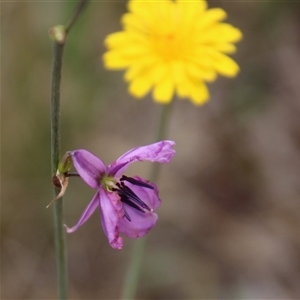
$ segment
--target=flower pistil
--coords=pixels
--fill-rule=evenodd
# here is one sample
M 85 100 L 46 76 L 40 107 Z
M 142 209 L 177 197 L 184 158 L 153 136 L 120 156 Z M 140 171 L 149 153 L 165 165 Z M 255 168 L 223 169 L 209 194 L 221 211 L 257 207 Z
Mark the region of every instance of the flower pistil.
M 106 191 L 110 192 L 117 188 L 117 183 L 116 179 L 112 176 L 109 176 L 105 175 L 101 178 L 100 183 Z

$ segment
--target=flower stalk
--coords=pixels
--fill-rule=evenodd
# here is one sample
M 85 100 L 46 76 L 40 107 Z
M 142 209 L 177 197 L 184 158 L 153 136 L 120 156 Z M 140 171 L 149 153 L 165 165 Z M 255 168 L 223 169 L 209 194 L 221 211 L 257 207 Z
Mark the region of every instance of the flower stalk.
M 53 46 L 52 68 L 51 75 L 51 166 L 52 174 L 55 174 L 57 170 L 60 158 L 61 131 L 60 112 L 60 90 L 63 53 L 67 35 L 71 28 L 86 5 L 88 1 L 86 0 L 81 0 L 78 5 L 74 15 L 70 22 L 66 27 L 59 25 L 55 26 L 49 30 L 50 38 L 54 41 Z M 63 224 L 63 203 L 61 198 L 59 201 L 56 201 L 53 207 L 54 219 L 54 236 L 56 252 L 57 277 L 58 289 L 58 299 L 67 299 L 68 295 L 67 265 L 66 258 L 65 236 Z M 54 195 L 57 196 L 61 190 L 58 187 L 54 186 Z
M 133 246 L 133 247 L 126 274 L 122 292 L 121 299 L 127 300 L 134 299 L 137 291 L 138 281 L 141 268 L 142 260 L 145 249 L 146 241 L 146 237 L 137 240 Z M 160 119 L 156 137 L 158 141 L 166 138 L 171 113 L 171 109 L 174 101 L 172 101 L 166 105 L 162 105 Z M 153 164 L 150 175 L 150 181 L 157 182 L 159 175 L 160 168 L 160 164 Z
M 60 133 L 61 129 L 60 118 L 60 86 L 61 78 L 62 60 L 64 45 L 58 42 L 54 42 L 53 49 L 52 79 L 51 92 L 51 164 L 52 174 L 55 173 L 58 165 L 60 154 Z M 57 277 L 58 289 L 58 295 L 59 299 L 67 299 L 68 290 L 67 285 L 67 273 L 66 252 L 63 222 L 63 205 L 62 200 L 55 202 L 53 207 L 54 219 L 54 236 L 56 252 Z M 54 193 L 56 197 L 60 191 L 59 187 L 54 187 Z

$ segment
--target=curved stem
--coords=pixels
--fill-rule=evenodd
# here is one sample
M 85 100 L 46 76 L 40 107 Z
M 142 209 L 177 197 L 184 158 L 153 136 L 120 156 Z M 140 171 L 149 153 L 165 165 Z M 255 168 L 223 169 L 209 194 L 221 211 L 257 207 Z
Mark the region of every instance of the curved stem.
M 75 12 L 73 16 L 66 26 L 65 25 L 65 29 L 66 33 L 68 33 L 77 20 L 78 18 L 82 13 L 85 7 L 86 7 L 89 0 L 81 0 L 78 4 L 75 10 Z
M 49 30 L 54 41 L 53 48 L 52 68 L 51 77 L 51 166 L 52 174 L 55 174 L 57 169 L 60 157 L 60 140 L 61 136 L 60 107 L 60 88 L 63 53 L 67 35 L 73 25 L 87 2 L 86 0 L 80 1 L 73 17 L 67 27 L 60 26 L 56 26 Z M 61 198 L 53 205 L 54 221 L 54 234 L 56 253 L 57 274 L 58 292 L 58 299 L 67 299 L 68 293 L 67 267 L 66 256 L 65 236 L 63 216 L 63 203 Z M 56 197 L 59 193 L 59 189 L 54 186 L 54 194 Z
M 142 259 L 146 243 L 146 237 L 136 240 L 132 250 L 127 272 L 126 274 L 122 292 L 121 299 L 127 300 L 130 299 L 134 299 L 137 289 L 140 270 L 141 269 Z M 171 107 L 174 101 L 174 99 L 170 103 L 162 107 L 159 125 L 156 138 L 156 142 L 165 139 L 167 135 L 167 131 L 171 112 Z M 150 181 L 157 182 L 161 165 L 158 163 L 154 163 L 150 175 Z

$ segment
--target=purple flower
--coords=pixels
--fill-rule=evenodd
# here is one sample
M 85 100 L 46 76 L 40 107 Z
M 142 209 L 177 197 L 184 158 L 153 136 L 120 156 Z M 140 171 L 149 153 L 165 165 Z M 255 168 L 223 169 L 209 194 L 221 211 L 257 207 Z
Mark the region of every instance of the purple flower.
M 114 162 L 107 166 L 98 157 L 86 150 L 82 149 L 67 152 L 72 158 L 73 165 L 82 179 L 91 187 L 98 190 L 82 214 L 77 224 L 73 227 L 69 228 L 65 225 L 68 233 L 73 232 L 86 222 L 93 213 L 97 207 L 99 207 L 102 226 L 105 233 L 111 246 L 116 249 L 122 249 L 123 239 L 118 235 L 122 233 L 131 238 L 143 237 L 155 224 L 158 218 L 157 214 L 154 212 L 161 202 L 156 185 L 137 176 L 129 177 L 122 175 L 130 163 L 147 160 L 153 162 L 168 163 L 175 153 L 173 141 L 165 140 L 156 143 L 141 147 L 134 148 L 125 153 Z

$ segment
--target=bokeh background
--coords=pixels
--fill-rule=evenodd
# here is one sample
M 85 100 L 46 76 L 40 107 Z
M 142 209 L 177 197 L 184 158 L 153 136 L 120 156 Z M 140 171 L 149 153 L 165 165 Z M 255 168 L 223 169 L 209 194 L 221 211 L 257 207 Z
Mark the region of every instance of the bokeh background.
M 300 74 L 300 2 L 279 1 L 209 1 L 209 7 L 223 7 L 228 13 L 228 22 L 242 30 L 245 38 L 238 45 L 238 52 L 233 56 L 242 69 L 236 79 L 221 78 L 209 85 L 211 100 L 202 107 L 195 107 L 189 101 L 177 99 L 173 106 L 168 138 L 176 141 L 177 154 L 170 164 L 163 166 L 159 182 L 163 204 L 158 211 L 160 219 L 156 227 L 149 233 L 138 290 L 138 299 L 300 299 Z M 14 1 L 1 3 L 1 99 L 1 299 L 56 299 L 56 276 L 54 250 L 52 209 L 45 209 L 52 197 L 50 159 L 50 80 L 52 44 L 48 37 L 48 29 L 55 24 L 65 24 L 72 14 L 76 1 Z M 61 87 L 62 152 L 82 147 L 90 150 L 109 163 L 130 148 L 154 142 L 161 107 L 153 102 L 150 96 L 137 101 L 128 95 L 122 72 L 105 71 L 101 58 L 105 50 L 103 42 L 106 35 L 121 29 L 120 17 L 126 10 L 126 1 L 93 1 L 70 33 L 65 52 Z M 70 299 L 115 299 L 119 297 L 134 240 L 125 238 L 125 248 L 121 251 L 110 249 L 100 225 L 99 217 L 96 213 L 89 221 L 74 234 L 67 235 Z M 66 224 L 72 226 L 95 192 L 77 178 L 72 178 L 64 199 Z M 151 165 L 147 163 L 139 163 L 127 170 L 129 175 L 139 174 L 147 179 Z

